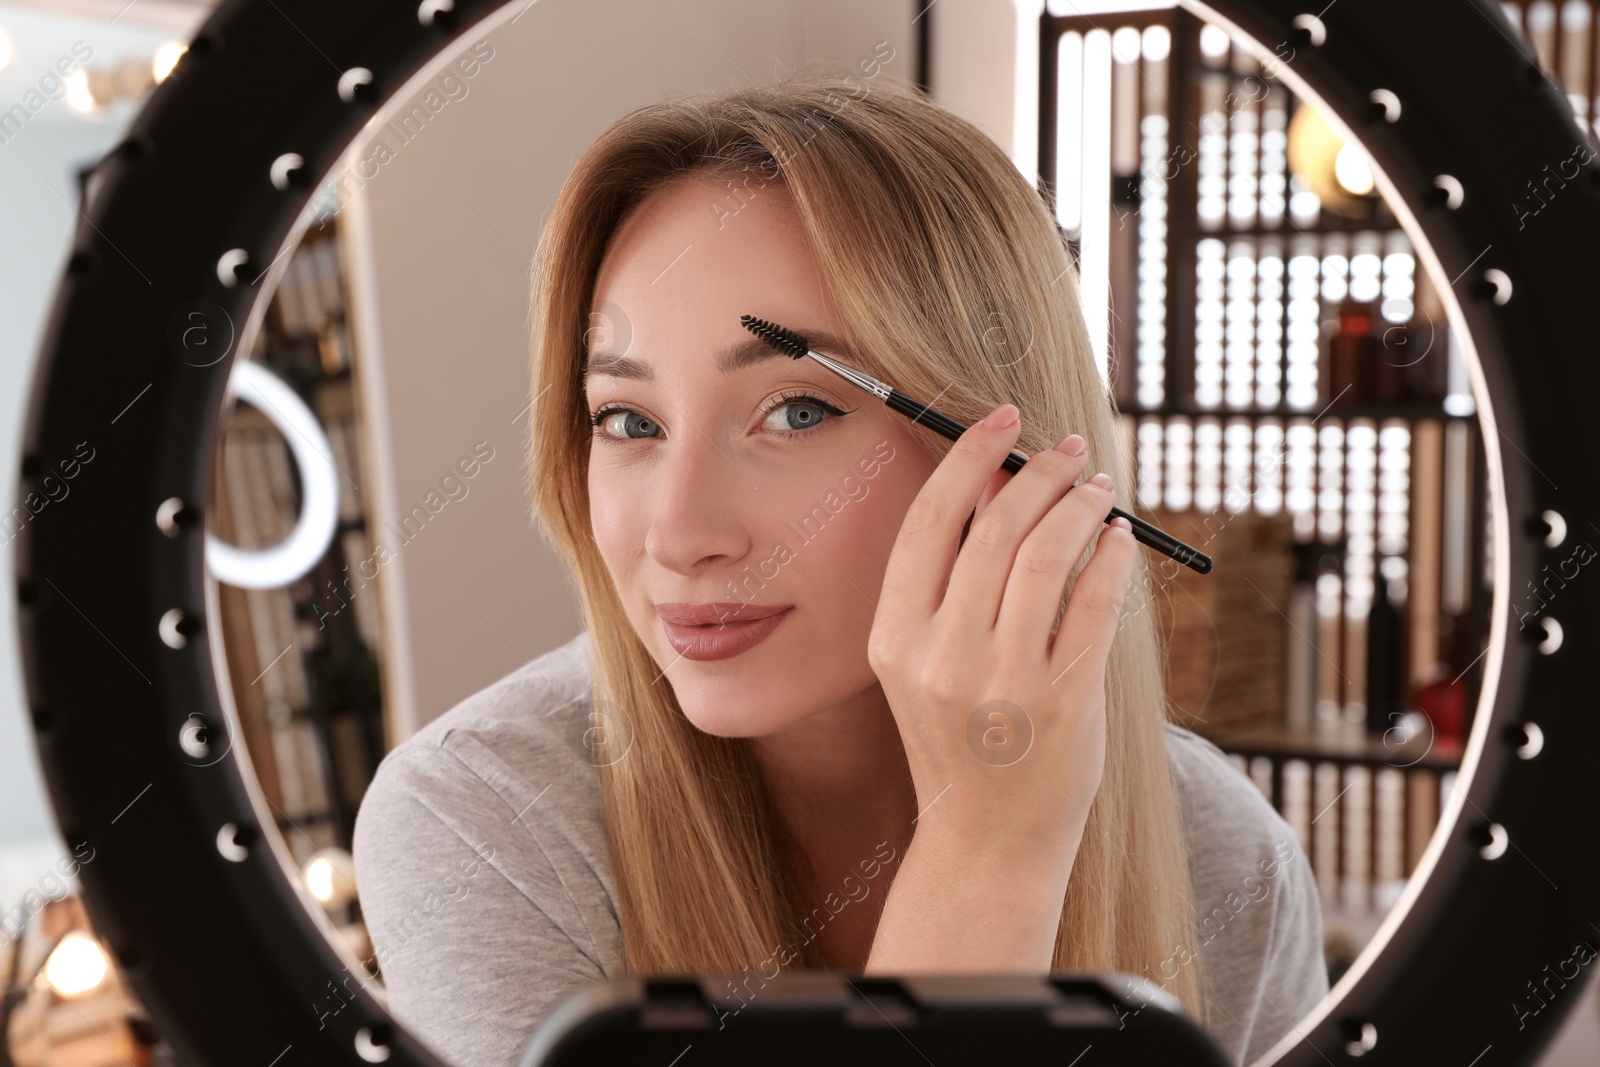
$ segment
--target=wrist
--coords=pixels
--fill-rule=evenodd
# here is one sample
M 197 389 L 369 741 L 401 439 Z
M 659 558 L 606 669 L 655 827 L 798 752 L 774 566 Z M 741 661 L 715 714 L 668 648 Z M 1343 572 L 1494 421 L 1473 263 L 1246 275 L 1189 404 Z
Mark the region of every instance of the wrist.
M 1058 885 L 1064 891 L 1082 839 L 1082 826 L 1059 821 L 1053 824 L 1024 823 L 959 811 L 953 808 L 940 813 L 937 806 L 920 817 L 907 854 L 917 853 L 927 865 L 952 878 L 962 878 L 979 869 L 988 877 L 1007 875 L 1020 883 L 1044 886 Z

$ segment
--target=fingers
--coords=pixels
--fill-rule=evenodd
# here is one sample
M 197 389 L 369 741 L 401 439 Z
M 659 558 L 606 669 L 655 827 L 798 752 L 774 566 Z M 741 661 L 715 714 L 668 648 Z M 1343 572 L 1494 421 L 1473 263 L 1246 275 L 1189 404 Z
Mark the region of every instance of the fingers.
M 1009 642 L 1017 642 L 1019 647 L 1044 648 L 1070 574 L 1094 538 L 1105 528 L 1105 520 L 1117 497 L 1108 477 L 1100 474 L 1073 487 L 1034 526 L 1018 548 L 1008 574 L 1002 579 L 1004 591 L 994 628 Z
M 954 565 L 947 590 L 939 610 L 974 633 L 988 633 L 995 626 L 1020 545 L 1063 495 L 1073 496 L 1072 484 L 1087 462 L 1087 454 L 1072 456 L 1053 449 L 1035 454 L 998 494 L 990 505 L 973 520 L 972 527 Z
M 976 507 L 976 513 L 981 514 L 999 492 L 1013 478 L 1013 473 L 1002 468 L 995 471 L 983 489 Z
M 939 463 L 907 509 L 886 567 L 879 609 L 890 618 L 929 618 L 938 608 L 957 556 L 961 528 L 974 510 L 983 491 L 1013 445 L 1021 428 L 1015 405 L 1004 404 L 986 419 L 968 428 Z M 987 426 L 988 419 L 1008 414 L 1012 420 L 1008 426 Z
M 1122 608 L 1138 547 L 1131 528 L 1123 528 L 1124 520 L 1119 518 L 1100 533 L 1093 556 L 1078 575 L 1049 655 L 1052 684 L 1066 684 L 1067 677 L 1078 671 L 1093 671 L 1096 679 L 1102 678 L 1111 644 L 1119 628 Z

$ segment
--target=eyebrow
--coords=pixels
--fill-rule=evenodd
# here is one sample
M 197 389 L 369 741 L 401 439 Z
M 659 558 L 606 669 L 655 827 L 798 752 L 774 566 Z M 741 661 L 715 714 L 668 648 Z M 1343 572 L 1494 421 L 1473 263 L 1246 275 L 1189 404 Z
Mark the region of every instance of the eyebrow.
M 719 372 L 725 375 L 775 359 L 788 360 L 792 358 L 753 336 L 725 347 L 717 358 L 716 365 Z M 654 372 L 648 363 L 634 357 L 606 352 L 589 353 L 586 360 L 585 377 L 607 376 L 642 381 L 654 381 Z M 805 338 L 810 348 L 824 354 L 859 363 L 859 358 L 850 347 L 828 333 L 819 331 L 796 331 Z

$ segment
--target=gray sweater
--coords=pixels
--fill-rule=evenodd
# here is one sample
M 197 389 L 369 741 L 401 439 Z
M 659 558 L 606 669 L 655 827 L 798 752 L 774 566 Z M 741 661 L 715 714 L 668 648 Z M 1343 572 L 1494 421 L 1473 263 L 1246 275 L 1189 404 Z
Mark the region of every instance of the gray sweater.
M 380 970 L 390 1014 L 453 1067 L 502 1067 L 514 1063 L 552 1005 L 579 986 L 623 976 L 618 906 L 595 769 L 584 759 L 579 734 L 588 719 L 588 636 L 585 632 L 464 700 L 399 745 L 384 758 L 360 805 L 353 845 L 360 899 Z M 1215 746 L 1182 727 L 1167 725 L 1197 898 L 1192 934 L 1150 979 L 1170 978 L 1196 953 L 1208 970 L 1215 1017 L 1211 1033 L 1237 1065 L 1250 1064 L 1296 1025 L 1329 990 L 1322 951 L 1322 918 L 1313 872 L 1292 830 L 1245 775 Z

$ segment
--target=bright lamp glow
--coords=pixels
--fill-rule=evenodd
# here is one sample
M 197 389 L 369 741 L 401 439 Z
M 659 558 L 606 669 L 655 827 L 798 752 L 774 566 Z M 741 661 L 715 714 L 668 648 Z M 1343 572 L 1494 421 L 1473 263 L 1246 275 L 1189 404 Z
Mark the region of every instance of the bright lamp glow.
M 233 366 L 228 385 L 229 393 L 251 404 L 270 420 L 288 443 L 299 470 L 302 489 L 301 513 L 294 528 L 283 542 L 258 550 L 246 550 L 226 543 L 208 531 L 206 537 L 206 566 L 218 580 L 240 588 L 268 589 L 284 587 L 308 572 L 323 557 L 337 529 L 339 487 L 330 444 L 315 416 L 291 387 L 259 363 L 240 361 Z
M 316 853 L 304 868 L 304 877 L 306 886 L 311 895 L 326 908 L 337 908 L 349 903 L 356 895 L 355 876 L 353 860 L 348 852 L 337 848 L 327 848 Z
M 1374 180 L 1364 152 L 1356 145 L 1344 144 L 1339 150 L 1335 158 L 1334 169 L 1336 180 L 1349 193 L 1359 196 L 1363 196 L 1373 192 Z
M 0 26 L 0 72 L 4 72 L 13 63 L 16 53 L 14 40 L 4 26 Z
M 104 980 L 109 968 L 107 957 L 96 941 L 80 933 L 74 932 L 66 935 L 57 945 L 48 958 L 44 970 L 45 979 L 55 992 L 66 997 L 77 996 L 97 988 Z
M 84 68 L 80 67 L 64 77 L 65 87 L 64 99 L 70 109 L 83 114 L 92 114 L 100 106 L 91 89 L 87 72 Z
M 166 79 L 182 56 L 187 50 L 187 44 L 180 41 L 169 41 L 162 44 L 157 50 L 152 61 L 152 72 L 155 82 L 159 84 Z
M 1374 191 L 1375 185 L 1368 157 L 1360 145 L 1346 142 L 1319 110 L 1309 102 L 1302 101 L 1290 121 L 1287 133 L 1286 153 L 1290 169 L 1307 191 L 1315 195 L 1323 208 L 1339 212 L 1358 207 L 1357 214 L 1364 210 L 1362 199 Z

